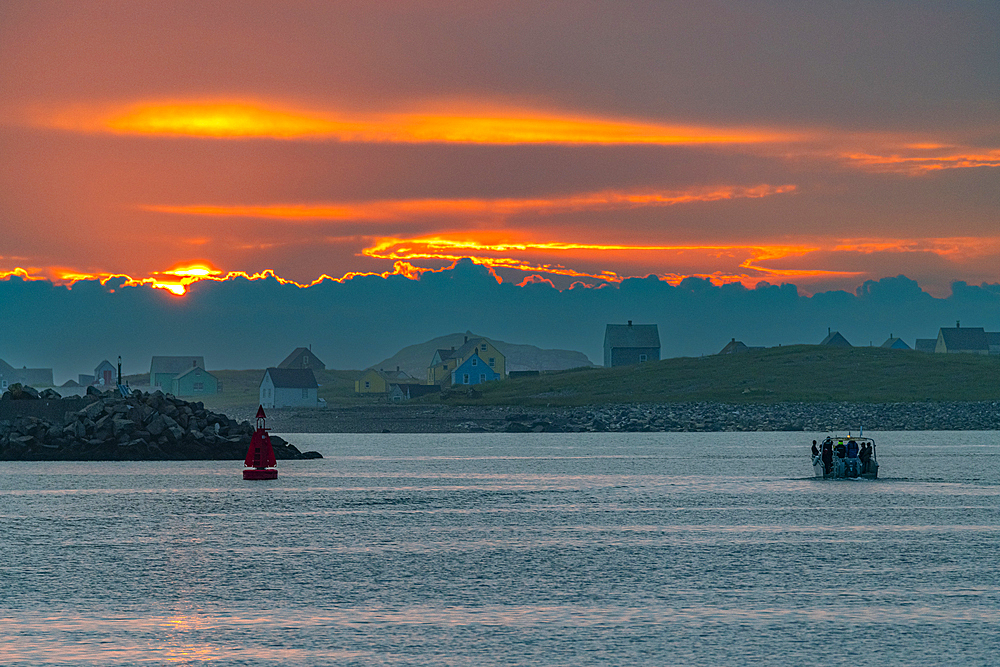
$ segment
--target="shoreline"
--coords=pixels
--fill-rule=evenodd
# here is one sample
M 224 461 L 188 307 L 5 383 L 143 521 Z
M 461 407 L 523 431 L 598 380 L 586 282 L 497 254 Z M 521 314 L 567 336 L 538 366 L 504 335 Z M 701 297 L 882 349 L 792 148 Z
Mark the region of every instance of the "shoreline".
M 688 403 L 610 405 L 581 407 L 488 406 L 425 404 L 420 405 L 376 404 L 361 406 L 333 406 L 323 409 L 268 409 L 268 430 L 279 433 L 388 433 L 651 432 L 801 431 L 820 432 L 851 431 L 960 430 L 981 431 L 1000 430 L 1000 401 L 978 402 L 931 402 L 875 404 L 851 403 L 786 403 L 764 404 Z M 235 410 L 231 416 L 239 422 L 248 418 L 249 410 Z

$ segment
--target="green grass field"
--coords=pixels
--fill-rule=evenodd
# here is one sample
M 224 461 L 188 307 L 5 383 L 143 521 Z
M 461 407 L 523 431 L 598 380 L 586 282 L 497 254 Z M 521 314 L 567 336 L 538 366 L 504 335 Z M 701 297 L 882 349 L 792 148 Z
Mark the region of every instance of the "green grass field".
M 734 355 L 671 359 L 629 367 L 584 369 L 547 373 L 536 377 L 478 385 L 482 398 L 455 397 L 446 400 L 450 403 L 477 404 L 560 405 L 570 406 L 612 403 L 706 401 L 737 403 L 768 403 L 788 401 L 821 402 L 825 401 L 884 402 L 1000 400 L 1000 356 L 940 355 L 872 348 L 837 349 L 808 345 L 775 348 Z

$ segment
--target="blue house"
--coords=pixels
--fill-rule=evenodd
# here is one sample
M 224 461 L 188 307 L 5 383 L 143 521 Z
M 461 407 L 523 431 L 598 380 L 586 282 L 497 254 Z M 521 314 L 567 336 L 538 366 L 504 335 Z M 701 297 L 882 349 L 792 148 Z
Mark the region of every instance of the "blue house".
M 452 373 L 452 385 L 472 385 L 501 379 L 501 375 L 492 368 L 478 356 L 478 352 L 473 352 L 473 354 L 455 369 Z

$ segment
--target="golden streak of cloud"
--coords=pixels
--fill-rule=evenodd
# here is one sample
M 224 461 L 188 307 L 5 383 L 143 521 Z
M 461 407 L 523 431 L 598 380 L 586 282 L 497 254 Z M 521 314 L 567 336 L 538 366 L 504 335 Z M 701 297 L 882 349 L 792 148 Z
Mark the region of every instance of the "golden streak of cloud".
M 943 170 L 988 167 L 1000 167 L 1000 149 L 977 151 L 961 147 L 928 144 L 920 146 L 908 146 L 915 151 L 923 153 L 929 150 L 940 150 L 938 154 L 932 155 L 897 152 L 878 154 L 863 152 L 848 152 L 842 156 L 851 165 L 872 171 L 918 176 Z
M 528 108 L 486 102 L 457 104 L 463 110 L 456 112 L 454 105 L 441 103 L 403 112 L 364 114 L 294 109 L 257 101 L 229 100 L 225 101 L 150 101 L 117 108 L 74 108 L 42 115 L 41 124 L 70 131 L 162 136 L 180 136 L 223 139 L 252 138 L 327 140 L 350 142 L 506 144 L 644 144 L 652 145 L 773 143 L 799 140 L 801 133 L 755 128 L 712 127 L 653 123 L 624 118 L 607 118 Z
M 241 217 L 293 221 L 344 220 L 397 221 L 423 217 L 511 216 L 526 213 L 555 213 L 569 211 L 624 209 L 748 198 L 753 199 L 796 192 L 797 186 L 788 184 L 776 186 L 762 184 L 754 186 L 716 186 L 692 188 L 686 191 L 630 192 L 607 191 L 549 198 L 379 200 L 366 202 L 340 202 L 317 204 L 226 205 L 142 205 L 139 209 L 152 212 L 211 217 Z
M 831 249 L 836 252 L 846 252 L 866 254 L 881 253 L 930 253 L 957 261 L 966 260 L 1000 254 L 1000 237 L 945 237 L 943 238 L 906 239 L 843 239 Z
M 478 264 L 494 269 L 511 269 L 531 273 L 542 273 L 570 278 L 587 278 L 609 283 L 619 283 L 629 277 L 610 271 L 592 273 L 570 268 L 561 263 L 541 262 L 510 256 L 513 251 L 530 255 L 542 255 L 554 253 L 573 254 L 577 260 L 581 253 L 625 252 L 634 260 L 637 253 L 691 253 L 708 255 L 722 251 L 748 255 L 738 267 L 758 274 L 716 272 L 707 274 L 655 274 L 673 285 L 690 276 L 705 278 L 716 284 L 740 282 L 749 287 L 764 279 L 797 279 L 848 278 L 862 276 L 863 272 L 813 269 L 775 269 L 759 265 L 761 261 L 805 255 L 822 249 L 814 246 L 786 245 L 752 246 L 728 245 L 608 245 L 557 242 L 489 243 L 472 240 L 458 240 L 439 237 L 414 239 L 384 238 L 362 251 L 363 255 L 379 259 L 400 261 L 425 260 L 452 262 L 467 258 Z

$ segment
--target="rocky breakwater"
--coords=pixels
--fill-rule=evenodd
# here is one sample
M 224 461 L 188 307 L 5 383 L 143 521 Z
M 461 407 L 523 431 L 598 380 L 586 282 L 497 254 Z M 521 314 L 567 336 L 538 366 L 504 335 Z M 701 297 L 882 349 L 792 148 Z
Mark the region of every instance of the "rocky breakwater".
M 187 402 L 159 391 L 152 393 L 134 392 L 126 398 L 114 391 L 100 392 L 94 388 L 89 389 L 83 408 L 77 408 L 80 399 L 62 399 L 52 389 L 39 393 L 26 387 L 4 393 L 0 401 L 37 401 L 42 414 L 50 414 L 63 402 L 75 409 L 64 412 L 62 419 L 33 416 L 30 409 L 18 410 L 19 414 L 11 419 L 0 420 L 0 460 L 241 460 L 245 457 L 254 429 L 249 422 L 237 422 L 224 415 L 206 410 L 201 402 Z M 302 452 L 279 437 L 271 435 L 276 459 L 297 459 L 322 458 L 318 452 Z

